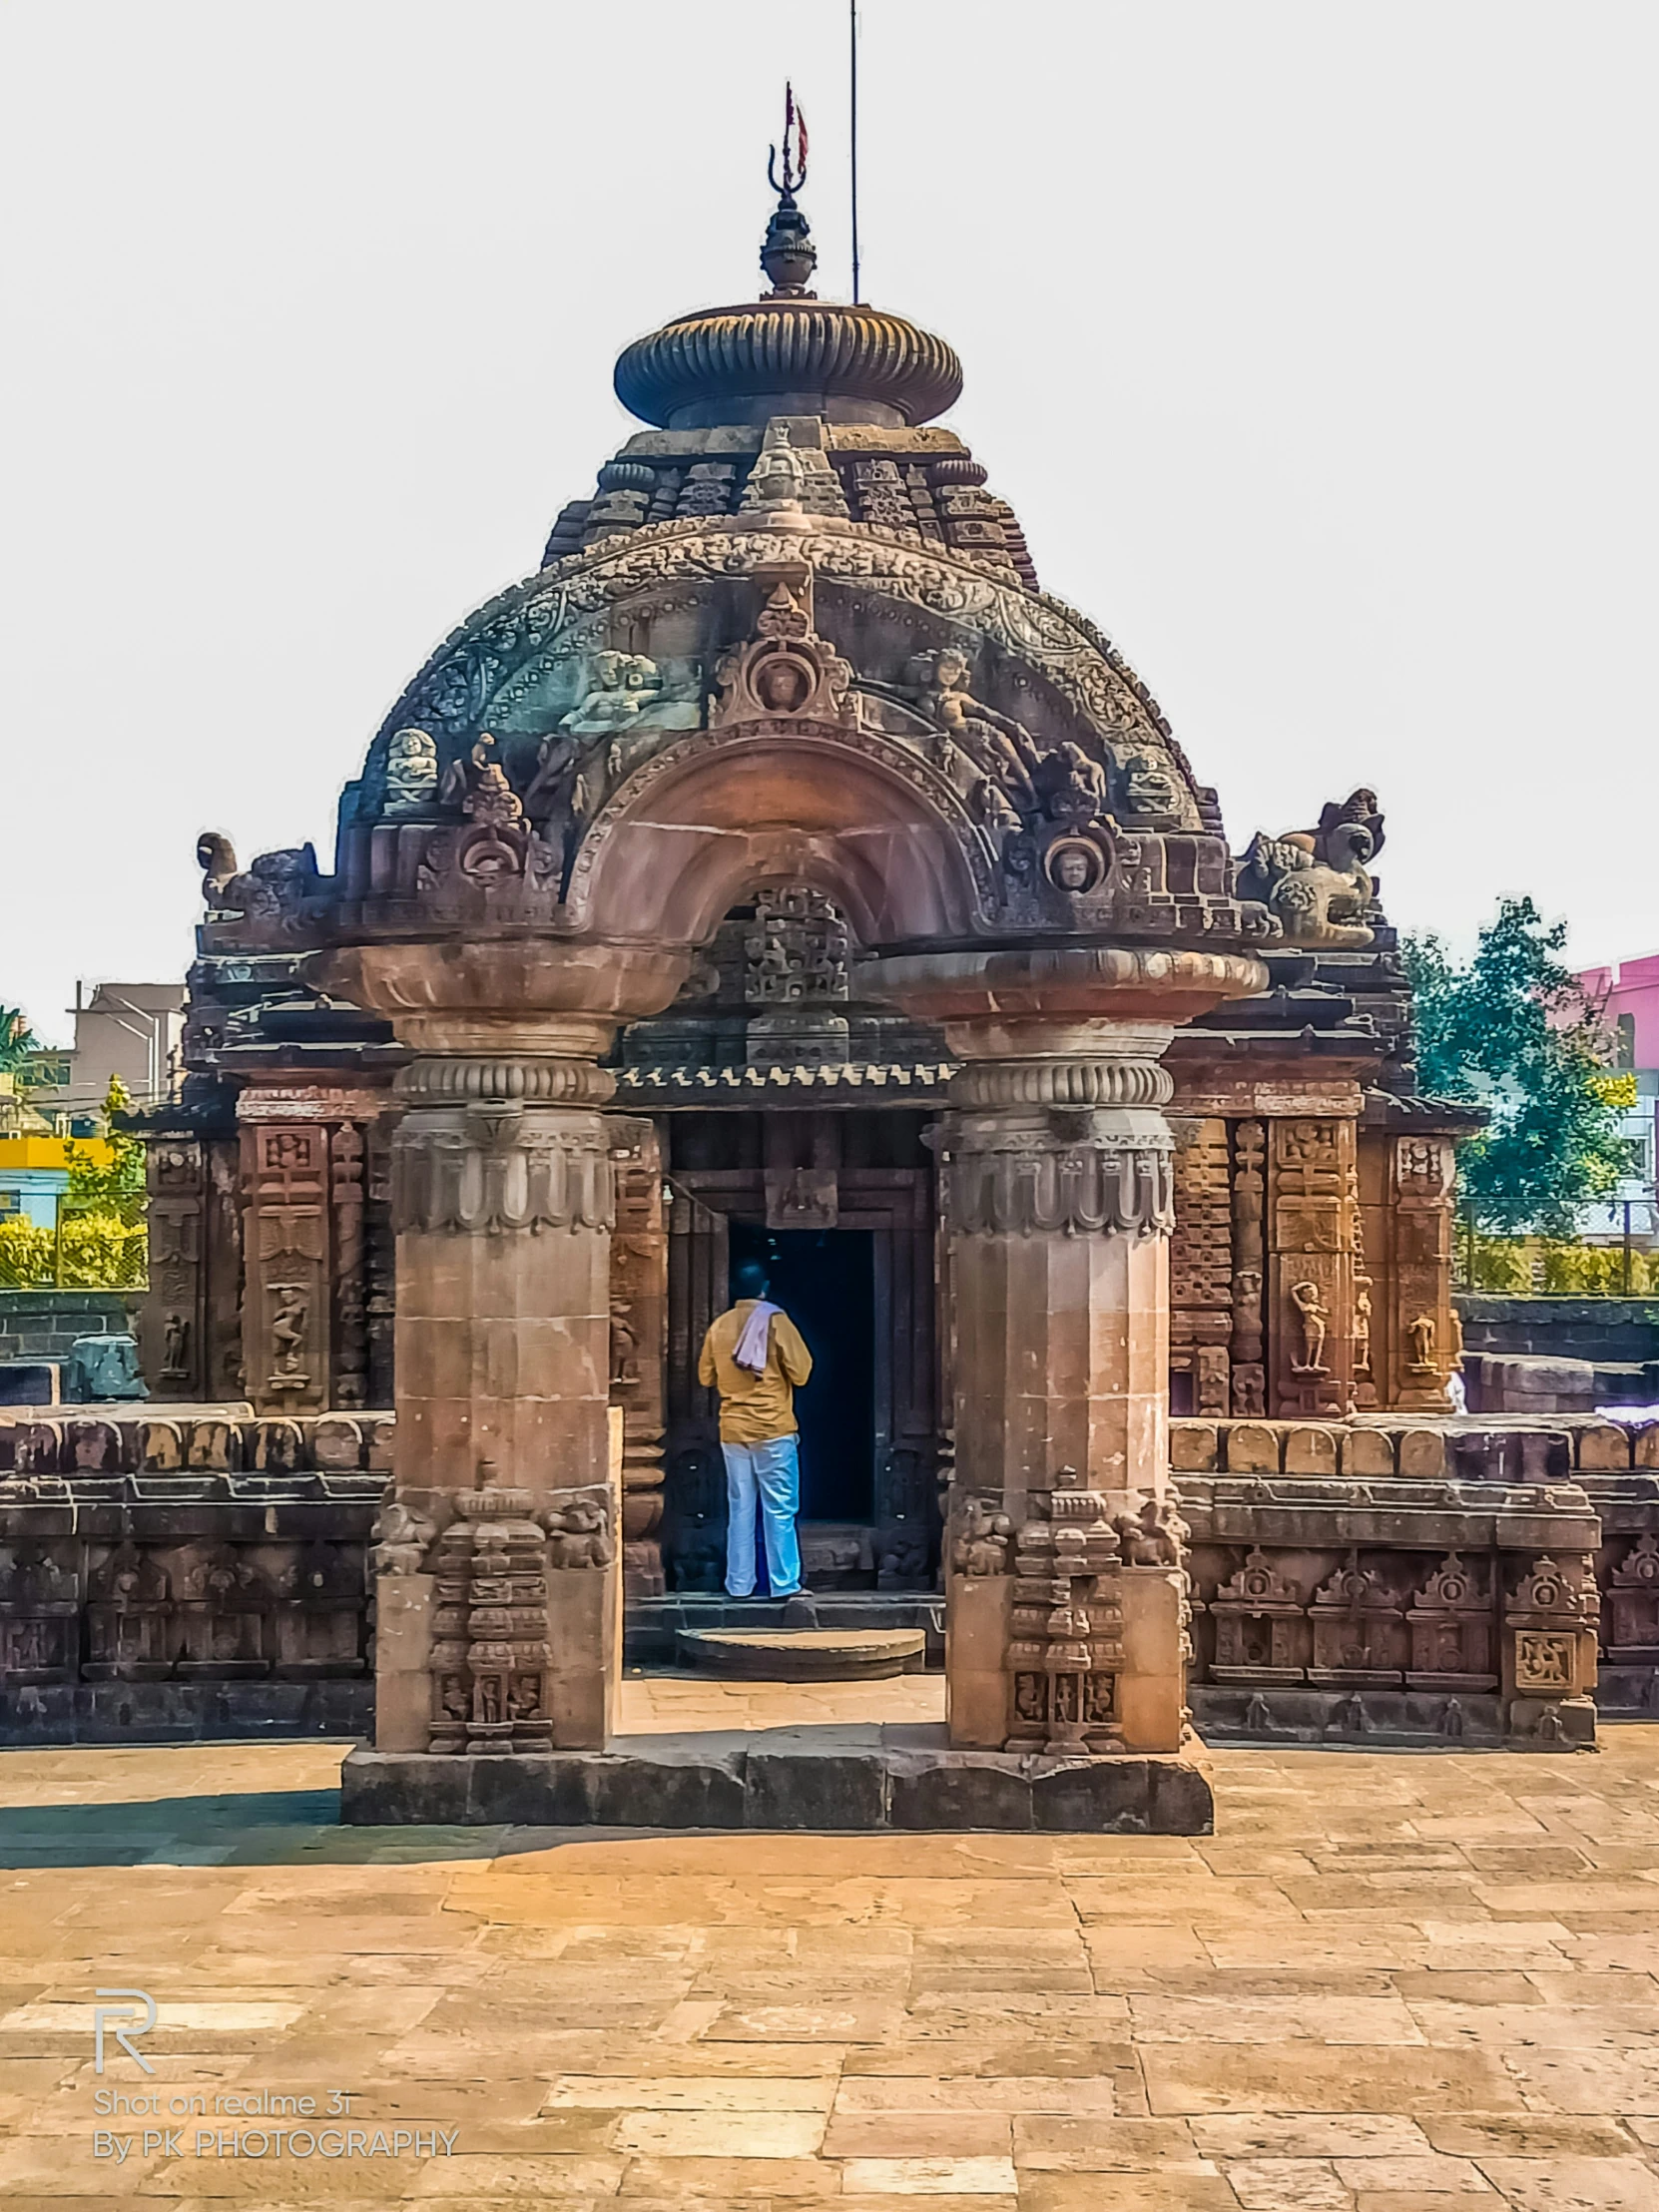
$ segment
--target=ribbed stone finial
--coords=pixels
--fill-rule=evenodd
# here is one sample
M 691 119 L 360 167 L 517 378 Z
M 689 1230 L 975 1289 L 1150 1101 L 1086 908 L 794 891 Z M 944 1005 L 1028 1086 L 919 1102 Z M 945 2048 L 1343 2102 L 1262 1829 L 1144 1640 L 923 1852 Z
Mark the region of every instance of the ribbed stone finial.
M 760 259 L 761 266 L 773 284 L 773 296 L 813 297 L 807 286 L 817 267 L 818 255 L 807 220 L 789 191 L 784 191 L 770 220 Z

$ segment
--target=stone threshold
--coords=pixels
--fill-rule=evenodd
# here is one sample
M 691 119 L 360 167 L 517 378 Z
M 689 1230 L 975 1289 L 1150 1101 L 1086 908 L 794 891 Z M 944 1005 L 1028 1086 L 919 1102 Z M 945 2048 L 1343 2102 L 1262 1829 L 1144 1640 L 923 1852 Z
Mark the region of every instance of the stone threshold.
M 354 1749 L 343 1763 L 340 1819 L 346 1825 L 602 1827 L 607 1829 L 841 1832 L 920 1831 L 1207 1835 L 1214 1832 L 1214 1801 L 1205 1773 L 1187 1756 L 1048 1757 L 950 1749 L 942 1726 L 914 1725 L 626 1736 L 604 1751 L 462 1756 Z

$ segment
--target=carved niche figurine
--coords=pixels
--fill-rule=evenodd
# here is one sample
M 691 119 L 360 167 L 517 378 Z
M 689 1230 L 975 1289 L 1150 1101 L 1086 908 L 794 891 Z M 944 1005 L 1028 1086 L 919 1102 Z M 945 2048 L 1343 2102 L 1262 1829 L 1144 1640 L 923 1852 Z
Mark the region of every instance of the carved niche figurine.
M 552 1509 L 544 1517 L 549 1539 L 550 1565 L 557 1569 L 609 1568 L 614 1557 L 608 1505 L 602 1497 L 578 1494 L 563 1506 Z
M 1354 1337 L 1354 1366 L 1357 1375 L 1369 1374 L 1371 1370 L 1371 1351 L 1373 1320 L 1373 1303 L 1368 1283 L 1357 1284 L 1355 1306 Z
M 789 524 L 797 513 L 847 513 L 845 501 L 834 467 L 821 445 L 822 429 L 815 418 L 776 417 L 767 423 L 761 451 L 751 471 L 740 502 L 740 512 L 775 514 Z
M 434 739 L 424 730 L 411 727 L 398 730 L 389 741 L 386 764 L 384 813 L 388 816 L 403 815 L 431 805 L 436 799 L 440 779 L 437 749 Z
M 1436 1326 L 1434 1318 L 1427 1314 L 1420 1314 L 1407 1325 L 1406 1333 L 1410 1344 L 1411 1356 L 1407 1372 L 1421 1376 L 1438 1376 L 1439 1370 L 1435 1355 L 1436 1339 Z
M 165 1321 L 162 1380 L 188 1380 L 190 1373 L 189 1363 L 191 1330 L 189 1317 L 176 1311 L 168 1314 Z
M 979 1577 L 1001 1574 L 1006 1569 L 1008 1545 L 1013 1533 L 1011 1518 L 982 1498 L 968 1497 L 961 1510 L 952 1555 L 954 1570 L 961 1575 Z
M 1044 870 L 1050 882 L 1059 890 L 1073 896 L 1084 896 L 1098 890 L 1104 881 L 1107 866 L 1105 854 L 1092 839 L 1068 836 L 1053 840 L 1044 856 Z
M 1132 752 L 1122 763 L 1122 780 L 1118 811 L 1125 822 L 1154 829 L 1179 827 L 1184 817 L 1183 799 L 1177 780 L 1150 752 Z
M 1149 1495 L 1136 1516 L 1122 1515 L 1114 1520 L 1124 1565 L 1131 1567 L 1165 1567 L 1181 1565 L 1183 1546 L 1190 1532 L 1171 1498 L 1160 1499 Z
M 419 1571 L 435 1532 L 435 1524 L 394 1498 L 383 1506 L 371 1529 L 370 1564 L 374 1572 L 381 1574 L 408 1575 Z
M 1292 832 L 1275 840 L 1259 830 L 1246 853 L 1238 885 L 1241 897 L 1261 900 L 1281 919 L 1287 940 L 1306 945 L 1361 949 L 1373 944 L 1375 933 L 1367 918 L 1375 898 L 1375 882 L 1367 866 L 1382 843 L 1382 821 L 1372 793 L 1361 790 L 1341 806 L 1328 804 L 1316 830 Z
M 1074 742 L 1068 740 L 1041 758 L 1033 773 L 1033 786 L 1049 821 L 1082 826 L 1096 821 L 1107 809 L 1106 771 Z
M 779 576 L 759 617 L 753 639 L 726 652 L 715 669 L 719 697 L 711 716 L 711 727 L 726 727 L 775 718 L 804 718 L 849 726 L 859 710 L 849 691 L 853 670 L 813 631 L 811 615 L 792 577 Z
M 637 1334 L 632 1325 L 632 1307 L 626 1299 L 613 1298 L 610 1303 L 609 1348 L 609 1386 L 613 1391 L 638 1385 L 640 1380 Z
M 277 1376 L 299 1381 L 299 1356 L 303 1347 L 308 1313 L 308 1302 L 301 1287 L 290 1285 L 273 1286 L 276 1300 L 270 1331 L 274 1365 Z
M 1329 1372 L 1323 1361 L 1329 1326 L 1329 1312 L 1324 1303 L 1320 1286 L 1311 1280 L 1291 1285 L 1290 1296 L 1299 1318 L 1302 1358 L 1292 1362 L 1293 1373 L 1307 1376 L 1323 1376 Z

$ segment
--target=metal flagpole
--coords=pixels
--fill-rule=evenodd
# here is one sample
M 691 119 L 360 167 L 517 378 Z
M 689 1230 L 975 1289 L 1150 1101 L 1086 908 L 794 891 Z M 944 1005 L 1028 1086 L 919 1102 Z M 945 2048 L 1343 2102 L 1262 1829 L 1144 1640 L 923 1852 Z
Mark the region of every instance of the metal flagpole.
M 851 293 L 853 304 L 860 300 L 860 270 L 858 213 L 857 86 L 858 31 L 857 0 L 849 0 L 850 163 L 851 213 Z

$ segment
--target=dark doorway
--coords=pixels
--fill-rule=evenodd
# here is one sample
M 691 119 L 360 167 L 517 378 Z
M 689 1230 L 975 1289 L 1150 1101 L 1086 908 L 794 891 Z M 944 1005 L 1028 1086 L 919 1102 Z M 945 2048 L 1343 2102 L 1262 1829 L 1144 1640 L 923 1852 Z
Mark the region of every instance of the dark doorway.
M 873 1237 L 868 1230 L 770 1230 L 733 1218 L 728 1225 L 730 1263 L 755 1257 L 769 1268 L 772 1301 L 784 1308 L 803 1336 L 814 1361 L 813 1379 L 795 1399 L 801 1433 L 802 1515 L 805 1520 L 867 1523 L 873 1518 L 874 1354 Z

